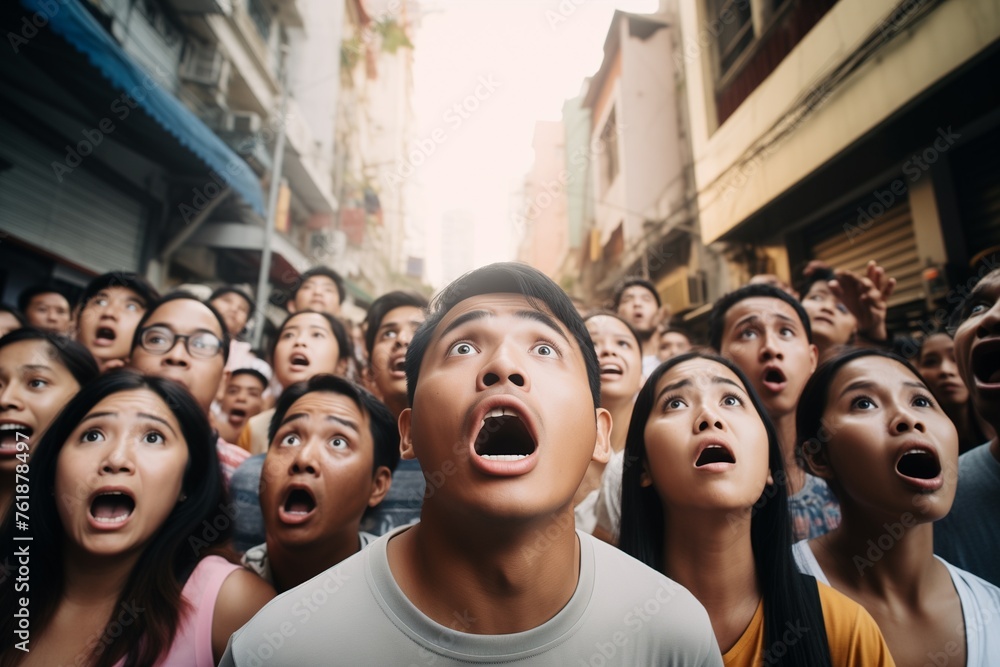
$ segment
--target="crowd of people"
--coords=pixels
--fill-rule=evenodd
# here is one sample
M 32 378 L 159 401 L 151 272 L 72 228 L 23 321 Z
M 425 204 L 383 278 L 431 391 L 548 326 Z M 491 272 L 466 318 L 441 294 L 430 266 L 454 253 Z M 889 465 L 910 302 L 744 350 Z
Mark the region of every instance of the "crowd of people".
M 675 325 L 654 284 L 639 277 L 622 282 L 609 304 L 585 304 L 527 265 L 504 262 L 477 269 L 451 283 L 430 302 L 419 294 L 394 290 L 375 299 L 362 323 L 343 320 L 344 282 L 334 270 L 319 266 L 303 274 L 284 301 L 288 312 L 266 353 L 242 339 L 258 304 L 239 286 L 194 286 L 162 294 L 140 274 L 117 272 L 95 277 L 74 303 L 52 285 L 27 288 L 15 306 L 0 306 L 0 586 L 1 666 L 396 665 L 484 664 L 761 666 L 766 665 L 989 665 L 1000 655 L 1000 400 L 1000 269 L 987 273 L 959 300 L 948 326 L 916 339 L 888 327 L 888 305 L 896 282 L 874 261 L 862 273 L 812 264 L 794 288 L 774 275 L 759 275 L 714 303 L 704 339 Z

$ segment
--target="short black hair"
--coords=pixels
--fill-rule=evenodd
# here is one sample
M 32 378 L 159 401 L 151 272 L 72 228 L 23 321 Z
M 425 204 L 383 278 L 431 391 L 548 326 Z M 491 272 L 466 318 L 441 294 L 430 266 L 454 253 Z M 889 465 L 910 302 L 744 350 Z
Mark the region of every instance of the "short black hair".
M 16 307 L 5 304 L 0 304 L 0 312 L 6 312 L 13 316 L 19 323 L 23 327 L 28 325 L 28 322 L 22 312 Z
M 351 399 L 369 419 L 374 451 L 372 474 L 382 465 L 392 471 L 396 469 L 400 456 L 400 438 L 396 420 L 390 410 L 372 394 L 358 385 L 343 378 L 330 374 L 319 374 L 306 381 L 294 383 L 283 391 L 277 403 L 268 429 L 268 444 L 273 441 L 290 407 L 298 400 L 309 393 L 320 392 L 339 394 Z
M 613 297 L 613 302 L 612 309 L 617 310 L 620 304 L 621 299 L 625 291 L 629 288 L 635 286 L 643 287 L 652 293 L 656 301 L 658 307 L 662 306 L 661 298 L 655 286 L 648 280 L 640 278 L 632 278 L 624 281 L 616 290 Z
M 278 329 L 271 346 L 270 357 L 273 363 L 275 349 L 280 339 L 281 333 L 290 321 L 296 317 L 306 314 L 315 314 L 321 316 L 328 322 L 337 342 L 340 351 L 338 361 L 348 359 L 353 357 L 353 346 L 352 339 L 344 323 L 338 318 L 328 313 L 311 310 L 303 310 L 288 315 Z
M 339 296 L 339 301 L 342 305 L 346 298 L 346 290 L 343 278 L 337 272 L 330 268 L 325 266 L 317 266 L 311 268 L 302 274 L 291 290 L 289 300 L 294 301 L 301 286 L 309 279 L 316 276 L 324 276 L 329 278 L 333 281 L 337 288 Z
M 673 326 L 670 326 L 663 329 L 659 332 L 658 337 L 662 337 L 664 335 L 669 333 L 673 333 L 678 334 L 683 336 L 690 342 L 692 342 L 692 337 L 690 333 L 686 330 L 682 328 Z
M 32 300 L 38 296 L 51 293 L 57 294 L 63 297 L 70 305 L 70 299 L 64 292 L 53 285 L 49 284 L 39 284 L 27 288 L 21 292 L 18 298 L 18 309 L 23 313 L 27 313 Z
M 248 305 L 250 313 L 254 312 L 256 308 L 256 303 L 245 291 L 233 285 L 224 285 L 215 289 L 211 294 L 207 300 L 209 303 L 220 297 L 230 293 L 235 294 L 244 299 Z
M 384 317 L 391 311 L 397 308 L 409 306 L 424 309 L 428 308 L 428 299 L 416 293 L 403 291 L 391 291 L 377 298 L 368 309 L 365 320 L 365 347 L 370 357 L 375 343 L 375 337 Z
M 13 331 L 0 338 L 0 349 L 12 344 L 25 341 L 41 341 L 47 344 L 51 353 L 56 360 L 70 372 L 81 388 L 97 377 L 100 373 L 97 363 L 89 350 L 79 342 L 58 334 L 33 327 L 27 326 Z
M 797 284 L 796 289 L 801 299 L 805 298 L 812 285 L 818 282 L 826 283 L 832 280 L 836 280 L 836 275 L 834 270 L 830 268 L 817 268 L 811 272 L 801 281 Z
M 134 272 L 118 271 L 103 274 L 91 280 L 86 286 L 77 303 L 77 307 L 81 309 L 100 291 L 116 287 L 128 289 L 137 295 L 145 308 L 161 298 L 159 293 L 153 285 L 144 277 Z
M 133 353 L 140 344 L 142 332 L 151 316 L 158 308 L 167 303 L 176 300 L 189 300 L 198 302 L 208 308 L 218 322 L 221 331 L 222 353 L 224 362 L 228 362 L 231 339 L 226 327 L 225 322 L 220 313 L 210 304 L 200 299 L 192 293 L 183 291 L 174 291 L 149 305 L 136 327 L 130 349 Z
M 423 357 L 437 327 L 449 311 L 462 301 L 472 297 L 490 294 L 512 293 L 522 295 L 536 308 L 536 300 L 545 305 L 573 336 L 581 351 L 587 372 L 589 385 L 595 408 L 600 406 L 600 376 L 598 360 L 593 343 L 583 321 L 569 297 L 561 287 L 540 271 L 525 264 L 513 262 L 502 262 L 488 265 L 465 274 L 448 285 L 434 298 L 428 318 L 415 333 L 408 347 L 405 362 L 408 401 L 412 406 Z
M 252 377 L 260 382 L 263 389 L 267 389 L 269 382 L 267 378 L 259 371 L 253 368 L 243 367 L 232 371 L 230 375 L 230 380 L 241 375 L 247 375 Z
M 729 309 L 741 301 L 746 299 L 758 297 L 773 298 L 784 302 L 794 309 L 803 325 L 808 343 L 812 344 L 812 333 L 809 317 L 800 302 L 783 290 L 774 286 L 765 284 L 751 284 L 746 285 L 723 296 L 715 303 L 709 317 L 709 344 L 715 351 L 720 351 L 725 329 L 725 317 Z

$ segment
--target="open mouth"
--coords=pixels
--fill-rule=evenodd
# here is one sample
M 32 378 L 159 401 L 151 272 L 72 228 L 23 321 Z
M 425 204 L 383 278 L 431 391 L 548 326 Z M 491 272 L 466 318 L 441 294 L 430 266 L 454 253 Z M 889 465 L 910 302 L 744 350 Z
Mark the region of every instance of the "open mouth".
M 400 357 L 390 363 L 390 370 L 395 373 L 405 373 L 405 355 L 404 357 Z
M 290 357 L 290 363 L 293 367 L 304 368 L 309 365 L 309 360 L 305 355 L 301 354 L 295 354 Z
M 110 525 L 124 523 L 131 515 L 135 508 L 135 500 L 129 495 L 121 491 L 108 491 L 100 493 L 91 501 L 90 514 L 98 523 Z
M 735 459 L 731 452 L 724 446 L 717 444 L 710 444 L 704 449 L 700 453 L 695 463 L 695 467 L 701 467 L 712 464 L 720 463 L 735 464 Z
M 973 349 L 972 358 L 972 368 L 975 379 L 984 384 L 1000 384 L 1000 339 L 982 341 Z
M 607 363 L 600 366 L 600 372 L 602 377 L 607 376 L 621 376 L 623 373 L 623 371 L 619 365 L 612 363 Z
M 897 460 L 896 470 L 901 476 L 916 480 L 934 480 L 941 474 L 941 466 L 936 455 L 928 449 L 917 448 L 906 452 Z
M 109 343 L 114 342 L 117 336 L 116 332 L 112 329 L 107 327 L 101 327 L 97 329 L 95 339 L 98 342 L 102 342 Z
M 23 424 L 17 423 L 2 423 L 0 426 L 0 452 L 8 453 L 12 453 L 16 452 L 18 443 L 30 442 L 30 439 L 33 434 L 33 429 Z
M 294 488 L 289 493 L 282 507 L 285 515 L 296 517 L 304 517 L 311 513 L 316 507 L 316 502 L 314 497 L 310 491 L 304 488 Z
M 763 386 L 773 392 L 779 392 L 784 388 L 787 382 L 787 379 L 784 373 L 779 368 L 773 367 L 765 370 L 762 379 Z
M 475 453 L 485 459 L 496 461 L 515 461 L 523 459 L 535 452 L 537 445 L 526 424 L 511 407 L 499 407 L 491 410 L 483 419 L 481 428 L 475 442 Z

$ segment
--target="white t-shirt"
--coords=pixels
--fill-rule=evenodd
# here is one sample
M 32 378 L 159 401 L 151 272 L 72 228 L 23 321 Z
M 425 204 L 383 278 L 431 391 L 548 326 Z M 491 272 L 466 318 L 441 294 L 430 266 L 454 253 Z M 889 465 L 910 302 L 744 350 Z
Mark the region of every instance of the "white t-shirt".
M 436 622 L 417 609 L 399 588 L 388 566 L 387 544 L 395 535 L 412 528 L 406 525 L 377 539 L 367 548 L 307 582 L 275 598 L 231 638 L 220 666 L 341 664 L 346 665 L 421 665 L 502 664 L 570 666 L 585 665 L 638 665 L 723 666 L 723 662 L 706 610 L 685 588 L 612 547 L 577 530 L 580 547 L 580 574 L 577 587 L 569 602 L 545 624 L 523 632 L 501 635 L 482 635 L 461 631 L 470 627 L 469 610 L 456 610 L 449 628 Z M 547 537 L 540 532 L 537 548 L 544 549 Z
M 948 571 L 959 597 L 964 619 L 967 656 L 965 665 L 974 666 L 996 664 L 996 660 L 1000 657 L 1000 588 L 970 573 L 955 567 L 940 557 L 936 557 L 944 564 Z M 830 585 L 807 541 L 803 540 L 793 545 L 793 554 L 800 571 L 813 576 L 822 583 Z M 956 628 L 957 633 L 962 628 Z

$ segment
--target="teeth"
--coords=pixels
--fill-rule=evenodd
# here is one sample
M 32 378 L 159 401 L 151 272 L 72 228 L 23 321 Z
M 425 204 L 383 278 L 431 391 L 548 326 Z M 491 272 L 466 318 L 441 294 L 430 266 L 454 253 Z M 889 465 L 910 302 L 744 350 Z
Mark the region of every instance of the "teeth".
M 0 424 L 0 431 L 22 431 L 27 430 L 27 427 L 23 425 L 10 423 Z
M 523 459 L 528 456 L 524 454 L 494 455 L 482 454 L 481 458 L 494 461 L 515 461 Z
M 128 517 L 129 519 L 130 513 L 122 516 L 113 518 L 109 517 L 105 518 L 93 517 L 95 521 L 108 524 L 119 523 L 124 522 Z
M 483 418 L 483 422 L 485 425 L 485 420 L 491 418 L 500 418 L 506 416 L 517 416 L 515 412 L 511 409 L 506 409 L 501 407 L 491 409 Z
M 711 444 L 707 446 L 706 449 L 711 449 L 715 448 L 720 449 L 724 448 L 720 445 L 716 444 Z
M 929 450 L 922 448 L 917 448 L 915 449 L 909 450 L 903 455 L 916 454 L 932 454 Z

